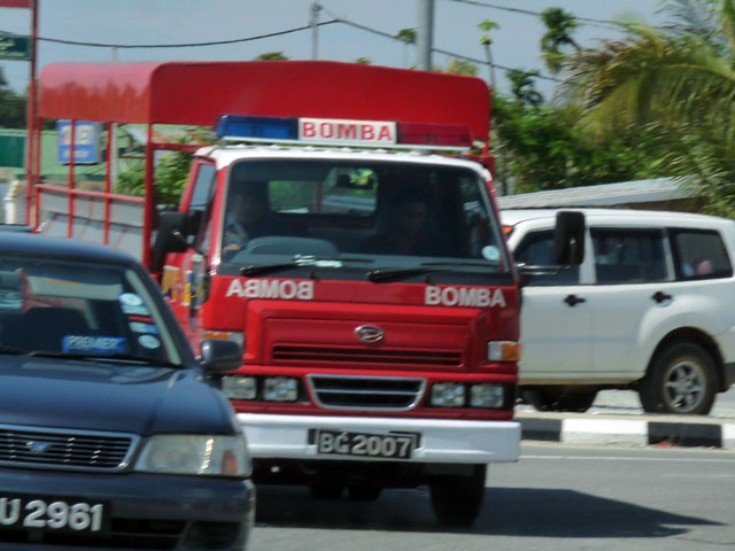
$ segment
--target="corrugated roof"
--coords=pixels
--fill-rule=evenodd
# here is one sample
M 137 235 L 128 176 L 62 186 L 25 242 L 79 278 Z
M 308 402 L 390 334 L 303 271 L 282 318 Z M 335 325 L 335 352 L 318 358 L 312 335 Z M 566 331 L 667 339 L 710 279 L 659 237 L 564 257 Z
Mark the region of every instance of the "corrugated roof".
M 589 206 L 604 207 L 621 206 L 633 203 L 643 203 L 667 201 L 688 198 L 692 196 L 689 190 L 682 187 L 677 179 L 671 178 L 658 178 L 597 185 L 504 196 L 498 197 L 499 207 L 504 208 L 524 208 Z

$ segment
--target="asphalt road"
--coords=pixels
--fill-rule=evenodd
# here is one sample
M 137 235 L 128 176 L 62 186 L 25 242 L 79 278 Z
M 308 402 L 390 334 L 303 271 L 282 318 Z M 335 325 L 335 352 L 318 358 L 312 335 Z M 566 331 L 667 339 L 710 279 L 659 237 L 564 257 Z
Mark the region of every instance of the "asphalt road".
M 484 511 L 473 529 L 447 532 L 435 524 L 426 490 L 388 490 L 373 504 L 347 500 L 316 500 L 300 487 L 259 487 L 256 523 L 250 551 L 288 551 L 338 549 L 342 551 L 450 551 L 505 551 L 541 549 L 547 551 L 594 550 L 615 551 L 690 551 L 694 549 L 725 549 L 735 547 L 735 506 L 732 499 L 735 486 L 735 452 L 707 449 L 680 449 L 581 447 L 523 442 L 523 454 L 519 463 L 496 465 L 490 468 Z

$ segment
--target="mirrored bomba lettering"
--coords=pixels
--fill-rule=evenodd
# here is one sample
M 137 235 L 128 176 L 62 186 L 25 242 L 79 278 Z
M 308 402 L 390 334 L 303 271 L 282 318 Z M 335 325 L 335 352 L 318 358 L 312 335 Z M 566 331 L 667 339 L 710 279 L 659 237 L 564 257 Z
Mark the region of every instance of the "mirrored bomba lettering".
M 225 296 L 228 297 L 235 296 L 253 299 L 262 298 L 288 300 L 302 300 L 306 301 L 313 300 L 314 296 L 314 285 L 312 281 L 277 280 L 259 279 L 252 279 L 246 280 L 234 279 L 230 284 Z

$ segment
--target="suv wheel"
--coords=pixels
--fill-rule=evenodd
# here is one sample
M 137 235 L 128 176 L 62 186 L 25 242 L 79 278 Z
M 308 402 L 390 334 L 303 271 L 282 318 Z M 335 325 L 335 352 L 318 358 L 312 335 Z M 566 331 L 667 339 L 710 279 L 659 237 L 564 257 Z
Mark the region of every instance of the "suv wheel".
M 545 387 L 547 388 L 529 388 L 521 390 L 521 397 L 527 403 L 533 406 L 536 410 L 541 411 L 576 412 L 580 413 L 585 412 L 591 407 L 595 400 L 598 392 L 597 390 L 573 390 L 569 391 L 565 390 L 561 390 Z
M 693 414 L 706 415 L 710 412 L 715 398 L 717 377 L 713 360 L 709 353 L 701 346 L 691 343 L 678 343 L 664 348 L 655 355 L 647 374 L 640 384 L 639 395 L 644 411 L 651 413 L 682 414 Z

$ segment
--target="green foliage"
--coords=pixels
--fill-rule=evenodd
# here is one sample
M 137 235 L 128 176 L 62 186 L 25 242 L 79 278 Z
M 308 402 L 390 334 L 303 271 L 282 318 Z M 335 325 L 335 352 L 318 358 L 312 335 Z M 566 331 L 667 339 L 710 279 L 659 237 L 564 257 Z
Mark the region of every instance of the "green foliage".
M 181 151 L 166 152 L 158 161 L 154 173 L 155 199 L 156 205 L 177 206 L 187 182 L 192 159 L 192 154 Z M 116 189 L 117 193 L 144 197 L 145 191 L 144 179 L 145 173 L 144 161 L 140 160 L 132 163 L 127 170 L 119 174 Z M 186 144 L 206 144 L 214 141 L 209 131 L 205 129 L 189 129 L 186 135 L 176 140 L 177 143 Z
M 669 175 L 681 176 L 704 202 L 706 211 L 735 217 L 735 161 L 735 117 L 732 105 L 735 100 L 735 0 L 679 0 L 671 11 L 676 18 L 673 23 L 663 27 L 630 24 L 620 25 L 629 34 L 622 40 L 605 44 L 599 49 L 582 51 L 564 61 L 570 72 L 563 88 L 584 108 L 579 125 L 594 136 L 617 135 L 631 127 L 641 130 L 657 128 L 656 150 Z
M 154 175 L 155 189 L 156 196 L 155 201 L 157 205 L 177 206 L 186 184 L 192 158 L 191 154 L 180 152 L 171 152 L 162 157 L 156 167 Z M 144 177 L 145 173 L 144 163 L 140 161 L 134 164 L 127 170 L 119 175 L 117 185 L 117 193 L 141 197 L 145 195 Z
M 27 124 L 26 117 L 26 98 L 15 93 L 9 86 L 1 67 L 0 68 L 0 128 L 8 128 L 17 129 L 26 128 Z
M 483 33 L 481 37 L 480 43 L 484 46 L 488 46 L 492 44 L 491 31 L 500 29 L 500 25 L 494 21 L 489 19 L 485 19 L 477 26 Z
M 447 73 L 470 76 L 476 76 L 478 71 L 477 66 L 470 62 L 464 60 L 456 59 L 452 59 L 446 69 Z
M 619 134 L 593 139 L 575 124 L 581 114 L 579 108 L 574 106 L 557 107 L 550 105 L 537 106 L 524 104 L 497 94 L 494 103 L 495 138 L 493 148 L 501 153 L 498 160 L 502 165 L 504 173 L 517 193 L 641 179 L 663 175 L 661 165 L 651 153 L 658 146 L 654 140 L 655 132 L 642 132 L 634 126 Z
M 402 42 L 406 44 L 411 44 L 411 45 L 416 43 L 417 34 L 415 29 L 411 28 L 403 28 L 396 34 L 395 39 Z
M 579 24 L 574 16 L 560 8 L 548 8 L 542 12 L 541 17 L 542 21 L 546 27 L 547 31 L 542 37 L 540 43 L 542 54 L 548 69 L 555 74 L 560 72 L 566 57 L 565 53 L 571 47 L 575 52 L 581 49 L 572 36 Z
M 712 135 L 708 126 L 699 124 L 681 124 L 660 129 L 659 139 L 667 151 L 664 157 L 664 162 L 670 175 L 679 177 L 683 186 L 691 191 L 701 202 L 703 212 L 720 216 L 735 218 L 735 156 L 717 136 Z
M 517 103 L 530 106 L 538 106 L 542 104 L 544 100 L 543 96 L 535 88 L 533 77 L 539 77 L 538 71 L 508 70 L 507 76 L 511 83 L 511 92 Z
M 290 59 L 282 53 L 284 52 L 277 51 L 272 52 L 266 52 L 257 56 L 255 59 L 257 61 L 270 61 L 277 60 L 275 61 L 284 60 Z

